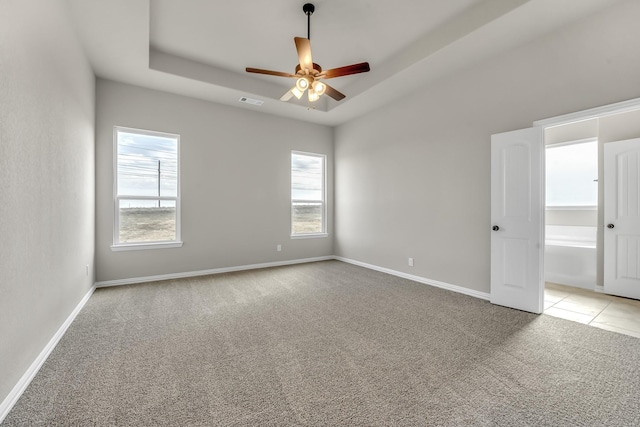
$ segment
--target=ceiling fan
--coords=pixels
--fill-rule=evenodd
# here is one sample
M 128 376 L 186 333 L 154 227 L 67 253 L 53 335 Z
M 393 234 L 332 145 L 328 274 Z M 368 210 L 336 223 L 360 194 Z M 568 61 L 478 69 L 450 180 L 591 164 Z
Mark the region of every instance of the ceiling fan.
M 344 99 L 345 95 L 320 80 L 334 78 L 354 74 L 362 73 L 370 71 L 368 62 L 359 63 L 323 71 L 320 66 L 312 61 L 310 38 L 310 18 L 315 9 L 313 4 L 308 3 L 303 6 L 303 12 L 307 15 L 308 31 L 308 38 L 294 37 L 299 60 L 299 64 L 296 66 L 294 74 L 283 72 L 246 67 L 246 71 L 250 73 L 262 74 L 285 77 L 296 78 L 296 84 L 280 98 L 283 101 L 288 101 L 295 95 L 299 100 L 307 89 L 309 102 L 315 102 L 325 93 L 332 98 L 337 101 Z

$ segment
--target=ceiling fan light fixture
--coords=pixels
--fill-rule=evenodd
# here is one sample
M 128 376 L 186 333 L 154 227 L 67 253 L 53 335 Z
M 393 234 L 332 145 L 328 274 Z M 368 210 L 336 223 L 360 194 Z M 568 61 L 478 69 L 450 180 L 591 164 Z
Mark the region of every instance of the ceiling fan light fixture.
M 296 83 L 296 88 L 302 92 L 304 92 L 310 85 L 309 86 L 309 82 L 306 77 L 302 77 L 298 79 Z
M 326 85 L 323 83 L 319 81 L 315 81 L 312 83 L 312 87 L 314 91 L 314 92 L 318 94 L 318 96 L 322 96 L 325 93 L 326 89 Z
M 309 90 L 308 97 L 310 102 L 315 102 L 324 94 L 336 101 L 343 100 L 346 96 L 334 88 L 317 80 L 324 79 L 328 79 L 367 72 L 369 72 L 370 68 L 368 62 L 364 62 L 345 66 L 324 71 L 320 65 L 313 62 L 311 51 L 310 36 L 310 18 L 315 10 L 315 6 L 309 2 L 303 5 L 303 11 L 307 17 L 307 37 L 293 37 L 299 61 L 293 73 L 246 67 L 246 71 L 252 73 L 283 77 L 294 78 L 296 81 L 294 88 L 287 91 L 280 99 L 285 102 L 290 100 L 295 95 L 299 100 L 306 90 Z
M 309 102 L 314 102 L 318 100 L 320 96 L 320 95 L 311 88 L 308 92 L 308 98 Z

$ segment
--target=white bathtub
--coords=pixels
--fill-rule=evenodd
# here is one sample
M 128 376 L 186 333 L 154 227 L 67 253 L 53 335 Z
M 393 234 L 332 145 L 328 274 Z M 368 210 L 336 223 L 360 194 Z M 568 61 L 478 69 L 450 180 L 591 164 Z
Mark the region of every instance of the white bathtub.
M 596 267 L 597 263 L 596 246 L 596 227 L 547 225 L 545 231 L 546 235 L 545 250 L 545 281 L 593 290 L 596 285 Z

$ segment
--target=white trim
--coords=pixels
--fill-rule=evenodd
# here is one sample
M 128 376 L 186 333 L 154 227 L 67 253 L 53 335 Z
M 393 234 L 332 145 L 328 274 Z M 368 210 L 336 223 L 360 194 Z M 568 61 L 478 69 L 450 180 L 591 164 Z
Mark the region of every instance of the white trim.
M 96 282 L 95 288 L 116 286 L 182 278 L 193 277 L 231 272 L 274 267 L 298 264 L 330 260 L 336 260 L 392 275 L 410 280 L 463 294 L 485 300 L 490 300 L 490 294 L 455 285 L 426 278 L 354 260 L 337 256 L 324 256 L 319 257 L 264 263 L 254 264 L 186 272 L 122 279 L 106 281 Z
M 319 233 L 299 234 L 293 234 L 289 237 L 292 239 L 297 239 L 318 238 L 323 238 L 328 237 L 328 233 L 324 232 L 323 233 Z
M 640 98 L 637 98 L 603 106 L 550 118 L 536 121 L 532 125 L 536 127 L 539 126 L 546 128 L 553 127 L 576 122 L 617 114 L 633 111 L 640 109 Z
M 291 150 L 289 168 L 290 186 L 290 214 L 291 236 L 301 236 L 304 238 L 310 237 L 311 234 L 297 234 L 293 232 L 293 204 L 297 202 L 300 203 L 321 203 L 322 207 L 322 231 L 318 233 L 312 233 L 320 237 L 325 237 L 328 235 L 327 212 L 327 154 L 307 152 L 295 150 Z M 312 200 L 305 200 L 293 199 L 292 177 L 293 173 L 291 160 L 294 154 L 302 156 L 313 157 L 318 157 L 322 159 L 322 165 L 323 169 L 322 174 L 323 185 L 322 192 L 322 201 Z
M 591 138 L 587 138 L 576 140 L 567 141 L 554 143 L 545 143 L 545 149 L 550 149 L 579 144 L 597 142 L 599 138 L 595 137 L 589 137 Z
M 161 249 L 174 248 L 178 248 L 183 246 L 183 241 L 171 241 L 169 242 L 159 242 L 147 243 L 129 244 L 125 244 L 111 245 L 110 247 L 112 251 L 121 251 L 138 250 Z
M 140 200 L 159 201 L 157 200 L 164 201 L 178 201 L 178 197 L 176 196 L 137 196 L 123 195 L 121 196 L 117 196 L 115 197 L 119 200 Z
M 332 257 L 336 260 L 374 270 L 410 280 L 420 283 L 448 290 L 488 301 L 490 298 L 490 294 L 455 285 L 426 278 L 374 265 L 338 256 Z
M 96 282 L 96 288 L 116 286 L 157 281 L 184 278 L 232 272 L 282 266 L 329 260 L 335 259 L 332 255 L 319 257 L 292 260 L 263 263 L 211 269 L 195 271 L 175 273 L 160 275 L 148 276 Z
M 563 206 L 547 205 L 546 207 L 545 205 L 545 210 L 549 210 L 554 211 L 552 210 L 573 211 L 596 211 L 598 210 L 598 206 L 589 205 L 577 206 Z
M 181 235 L 181 180 L 180 135 L 178 134 L 119 126 L 114 126 L 113 135 L 113 209 L 114 207 L 112 250 L 128 250 L 131 249 L 127 243 L 120 243 L 119 238 L 120 217 L 119 214 L 119 202 L 122 200 L 164 200 L 175 201 L 176 218 L 175 221 L 175 239 L 170 242 L 176 244 L 172 247 L 178 247 L 182 246 Z M 118 195 L 118 132 L 137 134 L 165 138 L 172 138 L 176 140 L 177 147 L 176 158 L 176 164 L 177 186 L 175 196 L 148 196 L 126 195 Z M 125 246 L 123 249 L 115 249 L 113 248 Z M 147 248 L 139 247 L 138 249 L 151 249 Z M 166 245 L 162 247 L 170 247 Z
M 21 396 L 58 343 L 78 314 L 82 309 L 93 293 L 96 287 L 92 286 L 68 317 L 26 371 L 4 400 L 0 404 L 0 425 Z

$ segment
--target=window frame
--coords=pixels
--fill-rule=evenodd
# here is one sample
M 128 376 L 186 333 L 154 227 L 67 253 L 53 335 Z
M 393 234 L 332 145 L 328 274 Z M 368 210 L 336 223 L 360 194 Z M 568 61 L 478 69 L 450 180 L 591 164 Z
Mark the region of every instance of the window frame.
M 289 157 L 290 181 L 290 201 L 289 205 L 290 219 L 290 239 L 296 239 L 319 238 L 328 237 L 327 226 L 327 154 L 307 152 L 295 150 L 291 150 L 291 153 Z M 293 199 L 293 182 L 292 178 L 293 172 L 291 163 L 293 155 L 298 155 L 321 158 L 322 160 L 322 201 L 321 199 L 322 207 L 321 211 L 322 215 L 322 229 L 320 232 L 306 233 L 294 233 L 293 204 L 297 202 L 318 202 L 316 201 L 297 199 Z
M 548 144 L 545 144 L 545 164 L 547 155 L 548 149 L 559 148 L 563 147 L 596 142 L 596 146 L 598 142 L 598 137 L 590 137 L 581 139 L 567 141 Z M 545 190 L 545 210 L 582 210 L 589 211 L 598 210 L 598 205 L 547 205 L 546 192 Z M 597 175 L 599 166 L 599 153 L 598 151 L 596 161 L 596 177 Z M 545 183 L 546 181 L 546 165 L 545 167 Z
M 113 135 L 113 207 L 114 207 L 112 251 L 121 251 L 154 249 L 173 248 L 182 247 L 183 243 L 181 239 L 181 226 L 180 155 L 180 135 L 171 133 L 133 128 L 120 126 L 114 126 Z M 123 195 L 118 194 L 118 132 L 123 132 L 155 137 L 170 138 L 175 139 L 177 144 L 176 163 L 177 179 L 176 196 L 145 196 Z M 174 201 L 176 213 L 175 236 L 174 240 L 161 241 L 127 242 L 123 243 L 119 241 L 120 223 L 119 206 L 121 200 L 144 200 L 167 201 Z

